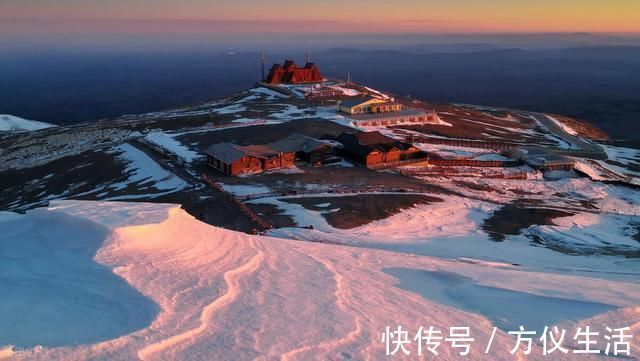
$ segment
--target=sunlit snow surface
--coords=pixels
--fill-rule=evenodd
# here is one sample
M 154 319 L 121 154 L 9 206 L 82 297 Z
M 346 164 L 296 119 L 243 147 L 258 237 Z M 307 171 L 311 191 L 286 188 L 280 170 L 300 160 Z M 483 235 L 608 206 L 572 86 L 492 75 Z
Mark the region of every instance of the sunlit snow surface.
M 57 309 L 55 328 L 60 335 L 79 335 L 53 347 L 2 348 L 22 336 L 29 339 L 20 345 L 47 344 L 44 331 L 51 319 L 36 316 L 42 297 L 30 297 L 13 292 L 7 299 L 20 305 L 26 314 L 10 316 L 28 322 L 19 333 L 14 324 L 5 323 L 7 308 L 0 308 L 0 334 L 13 337 L 0 341 L 0 357 L 4 355 L 19 359 L 83 359 L 162 360 L 204 359 L 227 360 L 268 359 L 303 360 L 330 359 L 385 359 L 380 335 L 386 326 L 402 326 L 413 331 L 420 326 L 470 326 L 476 341 L 471 354 L 481 358 L 494 325 L 505 329 L 521 322 L 536 322 L 528 327 L 537 328 L 543 323 L 559 323 L 568 329 L 575 329 L 574 321 L 602 328 L 607 325 L 631 326 L 636 333 L 640 324 L 640 290 L 637 281 L 640 268 L 637 262 L 602 257 L 588 273 L 580 271 L 586 257 L 561 256 L 539 248 L 525 267 L 509 264 L 510 254 L 532 249 L 529 245 L 507 247 L 505 252 L 489 243 L 493 261 L 465 257 L 445 258 L 385 250 L 245 235 L 200 223 L 175 205 L 133 203 L 62 201 L 20 216 L 2 213 L 0 224 L 11 224 L 11 231 L 1 236 L 2 279 L 8 274 L 15 283 L 48 280 L 77 289 L 72 300 L 59 303 L 72 313 L 81 305 L 96 305 L 96 312 L 119 314 L 138 304 L 153 316 L 153 303 L 159 307 L 156 317 L 128 328 L 120 327 L 91 341 Z M 487 242 L 473 226 L 482 217 L 483 207 L 477 207 L 470 213 L 466 207 L 454 207 L 454 201 L 435 204 L 430 216 L 440 215 L 468 222 L 444 231 L 433 224 L 419 232 L 419 220 L 407 223 L 409 232 L 446 241 L 444 232 L 455 231 L 449 247 L 463 256 L 470 241 Z M 110 303 L 95 303 L 91 292 L 118 282 L 118 277 L 94 285 L 91 274 L 80 270 L 100 267 L 113 272 L 131 286 L 117 297 L 105 293 L 101 296 L 115 299 Z M 493 342 L 492 359 L 512 360 L 513 339 L 500 329 Z M 95 333 L 116 323 L 118 319 L 93 318 Z M 455 359 L 454 350 L 443 346 L 439 359 Z M 50 263 L 69 272 L 46 272 Z M 54 243 L 70 245 L 57 252 L 52 250 Z M 571 359 L 572 355 L 557 354 L 553 359 Z M 389 229 L 400 237 L 401 225 Z M 68 257 L 69 262 L 53 262 L 59 257 Z M 539 344 L 534 346 L 536 355 L 542 358 Z M 75 282 L 78 277 L 88 282 Z M 364 225 L 358 232 L 367 232 Z

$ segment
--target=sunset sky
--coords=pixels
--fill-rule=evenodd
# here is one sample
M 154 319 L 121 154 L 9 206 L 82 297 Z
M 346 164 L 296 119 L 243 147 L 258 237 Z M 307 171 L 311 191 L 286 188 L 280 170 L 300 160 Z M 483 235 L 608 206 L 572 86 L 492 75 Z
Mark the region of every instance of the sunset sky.
M 43 31 L 79 31 L 94 32 L 115 31 L 165 32 L 218 31 L 232 33 L 268 32 L 361 33 L 435 32 L 439 33 L 538 32 L 640 32 L 640 1 L 636 0 L 406 0 L 319 0 L 315 1 L 289 0 L 236 0 L 232 1 L 212 0 L 120 0 L 98 1 L 76 0 L 1 0 L 0 5 L 0 32 Z

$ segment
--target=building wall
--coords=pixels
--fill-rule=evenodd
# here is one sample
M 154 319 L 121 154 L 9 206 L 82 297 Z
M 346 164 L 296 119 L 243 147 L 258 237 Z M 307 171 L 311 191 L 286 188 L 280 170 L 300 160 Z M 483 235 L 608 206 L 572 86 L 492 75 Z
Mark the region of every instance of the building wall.
M 226 172 L 226 164 L 219 160 L 209 155 L 207 155 L 207 164 L 211 167 L 217 170 L 226 174 L 230 174 Z
M 399 150 L 393 150 L 386 153 L 385 160 L 386 163 L 390 163 L 397 162 L 401 160 L 401 156 L 402 152 Z
M 295 163 L 295 153 L 284 153 L 281 155 L 266 160 L 248 156 L 242 158 L 230 164 L 227 164 L 222 161 L 207 154 L 207 164 L 211 167 L 227 175 L 237 175 L 245 173 L 258 173 L 266 170 L 284 167 L 292 167 Z
M 343 106 L 342 104 L 338 107 L 339 111 L 350 114 L 360 114 L 374 112 L 379 112 L 375 110 L 376 103 L 386 102 L 378 99 L 372 99 L 358 105 L 350 107 L 348 106 Z M 398 103 L 397 106 L 401 106 Z
M 385 158 L 383 153 L 379 152 L 372 152 L 367 155 L 365 160 L 364 163 L 366 165 L 370 165 L 383 163 L 385 162 Z
M 325 147 L 318 149 L 309 153 L 303 153 L 300 158 L 306 160 L 311 164 L 324 163 L 331 157 L 335 156 L 335 150 L 331 147 Z
M 264 160 L 263 161 L 263 166 L 264 170 L 268 170 L 273 169 L 293 166 L 295 163 L 295 153 L 283 153 L 279 156 Z
M 400 111 L 402 107 L 401 104 L 387 104 L 383 105 L 373 104 L 371 107 L 370 111 L 374 113 L 380 113 L 395 112 Z
M 256 158 L 247 156 L 240 159 L 236 161 L 231 164 L 230 172 L 228 174 L 232 175 L 236 175 L 249 172 L 259 172 L 263 170 L 263 168 L 261 160 Z
M 401 124 L 422 124 L 427 123 L 431 124 L 436 122 L 435 116 L 426 114 L 422 115 L 412 115 L 410 116 L 406 115 L 388 114 L 380 115 L 379 117 L 360 120 L 358 119 L 350 119 L 359 126 L 391 126 Z

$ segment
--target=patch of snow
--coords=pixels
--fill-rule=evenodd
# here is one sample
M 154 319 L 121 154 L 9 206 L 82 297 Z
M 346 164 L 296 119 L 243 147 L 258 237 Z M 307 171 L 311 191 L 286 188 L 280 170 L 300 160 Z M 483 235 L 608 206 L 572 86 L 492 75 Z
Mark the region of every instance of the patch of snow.
M 9 346 L 1 347 L 0 348 L 0 360 L 4 360 L 11 359 L 14 354 L 13 348 L 15 347 L 12 345 L 7 345 Z
M 263 94 L 267 96 L 267 100 L 273 100 L 278 99 L 289 98 L 288 96 L 279 92 L 263 87 L 256 87 L 258 88 L 253 88 L 248 91 L 255 93 L 262 94 Z
M 511 159 L 509 158 L 497 153 L 488 153 L 476 157 L 474 158 L 475 160 L 494 161 L 507 161 Z
M 269 187 L 257 185 L 232 185 L 221 183 L 224 190 L 237 196 L 242 196 L 254 194 L 259 194 L 268 193 L 272 191 Z
M 232 104 L 212 110 L 216 113 L 219 114 L 233 114 L 242 112 L 247 111 L 247 108 L 243 103 L 239 102 L 238 103 Z
M 0 114 L 0 132 L 10 132 L 31 131 L 54 127 L 55 125 L 47 123 L 31 120 L 25 119 L 11 115 L 4 114 Z
M 278 168 L 270 170 L 264 173 L 270 174 L 274 173 L 283 174 L 300 174 L 305 173 L 305 171 L 295 166 L 291 166 L 293 167 Z
M 487 149 L 459 146 L 454 146 L 425 143 L 414 143 L 415 146 L 421 150 L 429 153 L 436 154 L 445 158 L 462 158 L 477 157 L 490 156 L 487 154 Z M 405 140 L 401 137 L 399 137 L 394 133 L 386 133 L 385 135 L 391 136 L 399 140 Z
M 372 88 L 364 86 L 365 89 L 372 93 L 373 93 L 373 95 L 380 97 L 384 99 L 389 99 L 390 97 L 382 92 Z
M 171 153 L 176 155 L 185 161 L 190 163 L 203 157 L 203 156 L 191 150 L 182 144 L 174 138 L 162 132 L 156 131 L 158 132 L 151 132 L 143 138 L 150 142 L 153 143 Z
M 563 122 L 552 116 L 548 115 L 545 115 L 552 121 L 565 132 L 572 135 L 578 135 L 578 134 L 574 129 L 567 125 Z
M 353 163 L 343 159 L 341 159 L 341 161 L 333 163 L 328 164 L 325 166 L 330 166 L 341 167 L 350 168 L 354 167 Z
M 558 180 L 564 178 L 570 178 L 577 177 L 577 174 L 572 170 L 568 171 L 562 170 L 554 170 L 552 171 L 545 171 L 543 175 L 545 179 L 554 180 Z
M 341 91 L 344 95 L 349 96 L 357 96 L 361 94 L 358 90 L 350 88 L 348 88 L 337 86 L 331 86 L 331 88 Z
M 127 181 L 114 184 L 116 190 L 120 190 L 126 188 L 128 184 L 134 183 L 141 184 L 150 184 L 158 190 L 164 190 L 177 191 L 185 188 L 189 185 L 183 179 L 164 169 L 145 153 L 129 144 L 125 143 L 115 147 L 113 151 L 120 152 L 119 158 L 123 160 L 127 165 L 124 172 L 127 176 Z
M 453 127 L 453 124 L 452 124 L 441 119 L 438 114 L 436 114 L 437 124 L 445 126 Z

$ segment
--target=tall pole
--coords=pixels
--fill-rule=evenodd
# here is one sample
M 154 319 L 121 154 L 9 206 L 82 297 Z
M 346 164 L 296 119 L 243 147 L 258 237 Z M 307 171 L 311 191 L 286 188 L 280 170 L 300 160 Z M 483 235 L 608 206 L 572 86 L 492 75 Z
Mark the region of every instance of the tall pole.
M 265 58 L 264 51 L 261 51 L 260 57 L 261 69 L 261 77 L 262 75 L 261 81 L 266 81 L 265 74 Z

